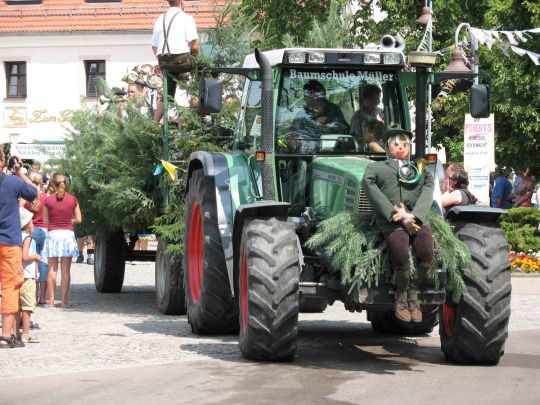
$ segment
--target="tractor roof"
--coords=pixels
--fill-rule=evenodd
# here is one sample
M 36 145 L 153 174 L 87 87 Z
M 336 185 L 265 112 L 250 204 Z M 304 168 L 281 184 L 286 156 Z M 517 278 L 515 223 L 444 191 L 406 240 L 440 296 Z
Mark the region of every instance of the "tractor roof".
M 393 65 L 404 66 L 405 62 L 404 54 L 400 51 L 372 48 L 374 49 L 361 49 L 315 48 L 282 48 L 263 52 L 268 59 L 271 66 L 286 64 L 286 55 L 303 53 L 307 55 L 312 54 L 322 54 L 327 55 L 325 63 L 318 62 L 310 63 L 299 63 L 306 67 L 315 65 L 328 64 L 363 64 L 374 67 L 383 63 L 369 63 L 365 62 L 365 54 L 373 55 L 375 54 L 386 55 L 390 54 L 398 56 L 399 62 L 390 64 Z M 258 68 L 259 66 L 255 58 L 255 54 L 246 55 L 243 65 L 244 68 Z M 300 64 L 294 63 L 297 67 Z

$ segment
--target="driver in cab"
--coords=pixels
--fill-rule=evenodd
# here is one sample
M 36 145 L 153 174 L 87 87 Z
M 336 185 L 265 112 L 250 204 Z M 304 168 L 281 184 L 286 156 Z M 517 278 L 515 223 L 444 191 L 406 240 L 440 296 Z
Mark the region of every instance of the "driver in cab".
M 303 86 L 304 102 L 304 108 L 297 113 L 292 122 L 290 129 L 294 134 L 294 139 L 288 138 L 289 147 L 299 146 L 302 140 L 307 141 L 311 141 L 318 140 L 321 135 L 328 134 L 348 134 L 350 128 L 340 108 L 335 104 L 327 100 L 326 95 L 326 90 L 322 84 L 316 80 L 310 80 Z
M 341 109 L 335 104 L 326 99 L 326 91 L 323 85 L 317 80 L 310 80 L 303 86 L 304 102 L 304 106 L 303 110 L 298 112 L 292 123 L 292 129 L 301 129 L 312 130 L 313 135 L 331 134 L 340 133 L 345 134 L 349 132 L 349 126 L 343 115 Z

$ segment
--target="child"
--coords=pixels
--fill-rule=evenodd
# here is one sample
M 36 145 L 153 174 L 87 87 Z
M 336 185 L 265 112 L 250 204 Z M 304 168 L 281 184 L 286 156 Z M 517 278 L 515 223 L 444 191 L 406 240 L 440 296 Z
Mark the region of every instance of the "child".
M 24 208 L 20 208 L 20 215 L 23 245 L 22 252 L 22 263 L 24 270 L 24 282 L 20 290 L 20 310 L 22 314 L 22 333 L 21 340 L 25 343 L 37 343 L 38 339 L 34 336 L 29 336 L 30 322 L 30 318 L 35 308 L 36 286 L 35 279 L 39 277 L 37 264 L 40 260 L 40 255 L 35 254 L 36 250 L 36 246 L 35 242 L 30 235 L 33 230 L 33 221 L 32 223 L 33 214 Z
M 376 224 L 383 234 L 387 243 L 390 261 L 394 269 L 396 285 L 394 311 L 396 317 L 401 321 L 419 323 L 423 320 L 418 297 L 417 285 L 424 281 L 427 271 L 431 266 L 433 255 L 433 243 L 432 232 L 426 217 L 432 205 L 434 184 L 432 173 L 427 171 L 418 175 L 408 176 L 414 171 L 409 162 L 411 132 L 402 129 L 398 127 L 392 127 L 382 135 L 388 159 L 370 164 L 366 169 L 362 185 L 367 197 L 374 209 Z M 418 264 L 418 280 L 409 280 L 409 245 L 412 245 Z
M 385 153 L 384 145 L 382 141 L 381 142 L 381 137 L 384 131 L 385 127 L 384 122 L 376 120 L 372 120 L 364 123 L 363 140 L 366 152 L 381 153 Z

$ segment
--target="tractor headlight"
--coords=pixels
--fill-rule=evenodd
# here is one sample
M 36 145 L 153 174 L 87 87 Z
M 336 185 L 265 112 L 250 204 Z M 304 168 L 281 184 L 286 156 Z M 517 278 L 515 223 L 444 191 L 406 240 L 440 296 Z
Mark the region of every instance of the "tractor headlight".
M 325 61 L 325 53 L 323 52 L 310 52 L 308 55 L 308 59 L 309 63 L 324 63 Z
M 288 62 L 292 64 L 293 63 L 305 63 L 306 59 L 306 53 L 304 52 L 293 52 L 288 54 Z
M 391 53 L 387 54 L 384 54 L 383 57 L 383 64 L 400 64 L 401 62 L 401 55 L 396 53 Z
M 367 64 L 379 64 L 381 61 L 381 54 L 377 53 L 368 53 L 364 54 L 364 63 Z

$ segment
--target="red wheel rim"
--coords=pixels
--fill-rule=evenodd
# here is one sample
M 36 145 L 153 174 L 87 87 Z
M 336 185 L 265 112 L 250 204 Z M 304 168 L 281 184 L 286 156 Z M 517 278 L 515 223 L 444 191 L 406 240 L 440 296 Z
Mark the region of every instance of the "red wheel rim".
M 191 211 L 189 227 L 188 254 L 189 285 L 191 298 L 194 303 L 198 302 L 202 285 L 203 246 L 203 242 L 202 219 L 200 205 L 199 203 L 194 203 Z
M 448 337 L 451 337 L 453 334 L 455 329 L 456 317 L 457 307 L 446 303 L 443 303 L 443 317 L 445 332 Z
M 240 308 L 241 324 L 242 332 L 246 332 L 248 321 L 248 285 L 247 278 L 248 280 L 247 259 L 247 251 L 243 251 L 241 266 L 240 283 Z

